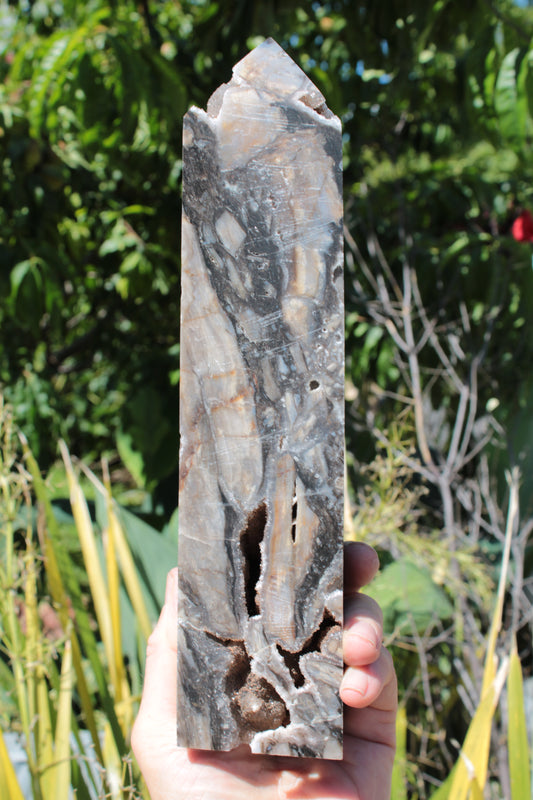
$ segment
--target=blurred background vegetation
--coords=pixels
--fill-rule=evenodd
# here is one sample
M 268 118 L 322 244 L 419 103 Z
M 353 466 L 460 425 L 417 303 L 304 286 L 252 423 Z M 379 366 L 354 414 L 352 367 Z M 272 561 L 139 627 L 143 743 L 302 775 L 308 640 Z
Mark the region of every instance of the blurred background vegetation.
M 533 219 L 533 6 L 508 0 L 415 0 L 307 2 L 290 0 L 87 0 L 0 0 L 0 386 L 3 396 L 2 423 L 0 731 L 22 733 L 31 775 L 27 797 L 59 800 L 70 781 L 81 797 L 139 797 L 142 788 L 129 754 L 128 736 L 139 693 L 145 637 L 161 603 L 166 569 L 175 563 L 178 441 L 181 121 L 190 104 L 204 106 L 217 85 L 230 79 L 232 65 L 265 37 L 272 35 L 312 78 L 343 123 L 346 244 L 346 339 L 347 537 L 365 539 L 380 549 L 383 569 L 372 590 L 385 609 L 388 643 L 394 650 L 401 686 L 400 747 L 393 797 L 478 797 L 530 797 L 527 734 L 507 744 L 533 714 L 532 604 L 533 600 Z M 0 787 L 8 798 L 20 799 L 6 764 L 0 740 Z M 456 768 L 469 761 L 480 762 L 476 786 Z M 59 440 L 85 465 L 78 479 L 65 446 L 59 460 Z M 87 769 L 89 745 L 103 771 Z M 67 717 L 73 740 L 56 737 Z M 484 747 L 468 751 L 468 729 Z M 518 706 L 521 723 L 509 724 L 508 711 Z M 41 733 L 31 714 L 51 722 Z M 96 552 L 102 576 L 90 574 Z

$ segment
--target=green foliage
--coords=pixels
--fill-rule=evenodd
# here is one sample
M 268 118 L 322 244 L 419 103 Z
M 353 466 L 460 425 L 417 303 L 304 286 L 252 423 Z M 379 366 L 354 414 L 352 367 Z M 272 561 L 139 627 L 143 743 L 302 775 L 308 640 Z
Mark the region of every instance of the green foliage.
M 140 800 L 145 794 L 129 748 L 129 736 L 140 697 L 147 637 L 163 603 L 166 573 L 175 562 L 177 533 L 174 519 L 161 534 L 126 510 L 117 507 L 102 484 L 88 470 L 84 485 L 95 498 L 94 524 L 88 514 L 86 500 L 64 447 L 64 468 L 54 470 L 54 487 L 44 480 L 22 437 L 22 449 L 12 409 L 0 400 L 0 519 L 2 535 L 0 557 L 0 781 L 6 800 L 22 800 L 18 783 L 11 771 L 9 753 L 3 746 L 3 731 L 22 733 L 34 800 L 68 798 L 70 785 L 77 796 L 93 800 L 107 796 Z M 81 762 L 92 763 L 92 769 L 78 769 Z M 68 483 L 70 502 L 63 496 Z
M 177 512 L 173 521 L 167 525 L 163 532 L 158 531 L 130 511 L 123 507 L 116 507 L 117 517 L 125 533 L 135 566 L 147 611 L 152 621 L 156 620 L 163 605 L 167 573 L 176 564 L 177 542 Z M 128 669 L 131 677 L 133 693 L 139 695 L 142 687 L 142 668 L 144 664 L 144 652 L 139 647 L 138 627 L 134 610 L 124 587 L 121 589 L 121 651 L 128 664 Z M 108 510 L 106 504 L 106 498 L 100 493 L 96 493 L 95 520 L 99 531 L 105 531 L 107 524 Z M 104 556 L 102 549 L 102 561 Z
M 449 737 L 462 738 L 468 720 L 456 687 L 480 666 L 464 625 L 469 618 L 482 639 L 490 602 L 494 563 L 502 552 L 496 511 L 468 538 L 477 523 L 463 505 L 488 506 L 486 486 L 476 481 L 483 470 L 501 475 L 491 509 L 502 505 L 508 459 L 523 464 L 522 509 L 531 511 L 531 391 L 533 280 L 531 243 L 514 242 L 510 226 L 521 209 L 533 209 L 533 9 L 507 0 L 462 4 L 449 0 L 383 3 L 201 0 L 154 0 L 150 3 L 43 1 L 0 5 L 0 380 L 42 468 L 56 461 L 56 441 L 62 437 L 89 462 L 103 453 L 122 460 L 132 480 L 169 514 L 176 501 L 179 352 L 179 197 L 181 185 L 181 117 L 192 102 L 203 107 L 216 86 L 230 78 L 232 65 L 264 37 L 272 34 L 313 79 L 343 122 L 346 241 L 347 442 L 350 479 L 357 499 L 354 531 L 381 547 L 389 583 L 381 588 L 392 631 L 402 625 L 396 651 L 407 713 L 406 750 L 431 762 L 431 781 L 440 780 L 451 763 Z M 59 560 L 71 576 L 74 604 L 83 615 L 83 560 L 71 518 L 54 503 Z M 429 605 L 433 597 L 438 613 L 406 632 L 405 596 L 392 593 L 404 568 Z M 446 461 L 468 438 L 459 424 L 466 389 L 476 436 L 467 460 L 444 480 Z M 140 537 L 146 536 L 152 556 L 159 540 L 170 555 L 172 536 L 145 533 L 137 520 L 123 520 L 142 576 Z M 420 384 L 416 398 L 408 348 L 402 353 L 395 335 L 408 306 Z M 425 777 L 411 759 L 405 770 L 413 795 L 425 796 Z M 499 430 L 510 454 L 482 438 L 486 426 Z M 444 498 L 461 510 L 451 527 L 443 515 Z M 449 369 L 429 342 L 432 330 L 446 352 Z M 446 742 L 436 732 L 437 722 L 450 719 Z M 428 480 L 428 452 L 442 484 Z M 532 570 L 531 547 L 525 550 L 525 570 Z M 419 647 L 426 623 L 430 649 Z M 423 667 L 425 685 L 410 685 Z M 384 312 L 383 286 L 391 302 Z
M 2 6 L 0 144 L 3 154 L 0 178 L 0 290 L 5 299 L 0 312 L 3 357 L 0 378 L 11 401 L 27 409 L 30 444 L 45 465 L 56 457 L 50 442 L 60 436 L 86 455 L 119 450 L 138 483 L 152 489 L 177 467 L 177 448 L 169 430 L 176 428 L 178 371 L 180 130 L 183 113 L 192 102 L 202 105 L 219 82 L 230 77 L 232 64 L 265 35 L 274 35 L 317 83 L 344 124 L 346 216 L 351 233 L 371 265 L 378 244 L 396 274 L 405 258 L 417 268 L 421 289 L 444 323 L 454 323 L 462 303 L 475 312 L 472 341 L 484 340 L 487 319 L 493 328 L 480 392 L 485 402 L 497 394 L 502 420 L 514 412 L 518 377 L 533 357 L 533 339 L 523 334 L 533 306 L 529 250 L 508 235 L 515 210 L 532 202 L 531 101 L 533 20 L 530 11 L 501 0 L 490 8 L 478 0 L 465 9 L 450 0 L 395 7 L 381 4 L 270 2 L 230 3 L 225 0 L 177 3 L 155 2 L 138 8 L 126 3 L 55 4 L 45 1 L 29 6 Z M 356 387 L 374 379 L 381 388 L 399 387 L 392 340 L 369 319 L 353 282 L 362 279 L 347 263 L 347 345 L 349 377 Z M 142 420 L 160 420 L 152 438 Z
M 392 563 L 386 565 L 374 581 L 369 594 L 378 599 L 383 611 L 385 631 L 390 635 L 396 635 L 415 629 L 421 636 L 433 624 L 451 619 L 453 615 L 453 607 L 442 588 L 435 584 L 429 571 L 420 567 L 406 559 L 399 559 Z
M 159 397 L 160 408 L 150 409 L 167 419 L 167 432 L 177 419 L 176 368 L 176 332 L 179 319 L 177 237 L 180 122 L 187 103 L 182 79 L 150 42 L 139 14 L 122 10 L 116 17 L 109 7 L 88 8 L 81 21 L 65 16 L 50 22 L 45 36 L 25 26 L 22 13 L 6 52 L 10 63 L 0 101 L 3 153 L 1 270 L 2 292 L 9 299 L 0 312 L 4 341 L 16 342 L 16 347 L 6 347 L 0 377 L 13 401 L 28 406 L 28 437 L 45 464 L 55 457 L 49 433 L 61 434 L 85 451 L 112 450 L 121 418 L 128 425 L 128 414 L 119 413 L 146 390 Z M 168 448 L 164 459 L 152 459 L 145 480 L 152 482 L 176 467 L 177 451 Z

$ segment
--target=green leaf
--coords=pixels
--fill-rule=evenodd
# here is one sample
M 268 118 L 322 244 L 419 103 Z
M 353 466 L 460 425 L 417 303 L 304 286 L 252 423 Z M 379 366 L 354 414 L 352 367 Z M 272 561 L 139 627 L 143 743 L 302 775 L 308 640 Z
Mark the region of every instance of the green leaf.
M 429 570 L 417 565 L 405 558 L 402 558 L 385 567 L 374 580 L 369 588 L 368 593 L 378 601 L 382 608 L 384 616 L 384 628 L 388 633 L 407 632 L 413 623 L 419 633 L 424 633 L 433 622 L 450 618 L 453 613 L 453 607 L 443 590 L 434 583 Z
M 135 514 L 116 504 L 114 508 L 125 535 L 137 570 L 137 576 L 141 587 L 143 598 L 151 620 L 155 623 L 164 601 L 167 572 L 177 564 L 177 551 L 176 544 L 172 536 L 161 533 Z M 120 594 L 121 609 L 121 632 L 124 655 L 129 659 L 130 669 L 137 663 L 142 670 L 144 660 L 144 647 L 140 653 L 138 647 L 138 622 L 134 613 L 131 602 L 123 587 Z M 96 520 L 101 530 L 105 529 L 108 520 L 105 499 L 98 492 L 95 499 Z
M 39 330 L 39 323 L 45 308 L 45 300 L 42 268 L 43 264 L 41 259 L 34 257 L 18 263 L 12 270 L 10 277 L 11 289 L 10 300 L 15 315 L 19 324 L 23 327 L 35 333 Z
M 460 754 L 455 766 L 452 784 L 448 796 L 448 800 L 467 800 L 467 796 L 475 800 L 482 800 L 488 769 L 492 723 L 503 681 L 505 666 L 504 667 L 490 684 L 481 698 L 473 716 L 466 734 Z
M 527 85 L 527 74 L 529 63 L 523 50 L 515 48 L 505 56 L 497 77 L 494 90 L 494 106 L 499 118 L 500 126 L 500 131 L 504 138 L 520 143 L 524 142 L 528 127 L 528 97 L 524 90 Z
M 134 440 L 132 434 L 123 430 L 119 430 L 116 435 L 116 439 L 117 449 L 124 464 L 139 487 L 145 486 L 144 460 L 141 452 L 134 447 Z
M 24 261 L 20 262 L 12 269 L 10 277 L 11 283 L 11 300 L 15 299 L 20 292 L 25 281 L 29 278 L 33 280 L 36 290 L 42 290 L 42 277 L 39 269 L 40 259 L 31 258 Z
M 383 70 L 379 69 L 365 69 L 362 74 L 361 77 L 364 82 L 368 82 L 373 80 L 377 80 L 384 77 L 387 73 Z
M 170 416 L 167 407 L 159 389 L 152 385 L 147 385 L 137 389 L 129 401 L 125 405 L 121 428 L 117 434 L 117 447 L 122 459 L 140 487 L 146 487 L 153 479 L 166 476 L 177 463 L 178 456 L 177 437 L 177 421 Z M 175 447 L 171 447 L 174 441 Z
M 530 50 L 522 60 L 517 79 L 517 89 L 518 101 L 520 105 L 520 113 L 524 121 L 524 128 L 523 135 L 526 144 L 530 144 L 533 131 L 533 50 Z

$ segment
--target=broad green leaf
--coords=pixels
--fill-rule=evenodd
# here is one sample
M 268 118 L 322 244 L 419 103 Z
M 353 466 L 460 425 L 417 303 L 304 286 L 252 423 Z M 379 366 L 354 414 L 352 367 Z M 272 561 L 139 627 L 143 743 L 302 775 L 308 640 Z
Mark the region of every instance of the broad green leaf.
M 175 441 L 177 429 L 177 419 L 173 418 L 164 404 L 165 400 L 160 392 L 153 385 L 139 386 L 126 403 L 117 437 L 117 448 L 125 464 L 132 473 L 139 486 L 146 487 L 149 479 L 167 474 L 177 463 L 177 447 L 173 449 L 168 446 L 169 441 Z
M 12 269 L 10 277 L 11 281 L 11 294 L 12 300 L 18 294 L 23 283 L 27 279 L 28 275 L 32 277 L 39 289 L 42 288 L 42 284 L 40 272 L 37 267 L 38 267 L 39 260 L 33 259 L 27 259 L 27 260 L 20 262 Z
M 386 566 L 373 581 L 367 592 L 378 601 L 383 610 L 385 630 L 389 633 L 402 631 L 406 632 L 414 622 L 419 633 L 423 633 L 431 622 L 450 618 L 453 613 L 453 607 L 443 590 L 433 582 L 430 572 L 405 558 L 403 558 Z

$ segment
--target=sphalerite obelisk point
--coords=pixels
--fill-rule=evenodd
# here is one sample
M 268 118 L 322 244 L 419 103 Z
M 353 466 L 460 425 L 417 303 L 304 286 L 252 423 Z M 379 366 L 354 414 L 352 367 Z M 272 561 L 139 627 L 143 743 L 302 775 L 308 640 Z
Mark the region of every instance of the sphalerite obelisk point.
M 255 753 L 342 758 L 342 705 L 338 696 L 342 672 L 344 357 L 341 158 L 341 125 L 307 76 L 272 39 L 265 41 L 235 66 L 231 82 L 218 88 L 205 111 L 192 107 L 184 119 L 180 425 L 180 462 L 178 743 L 193 748 L 227 750 L 247 742 Z

